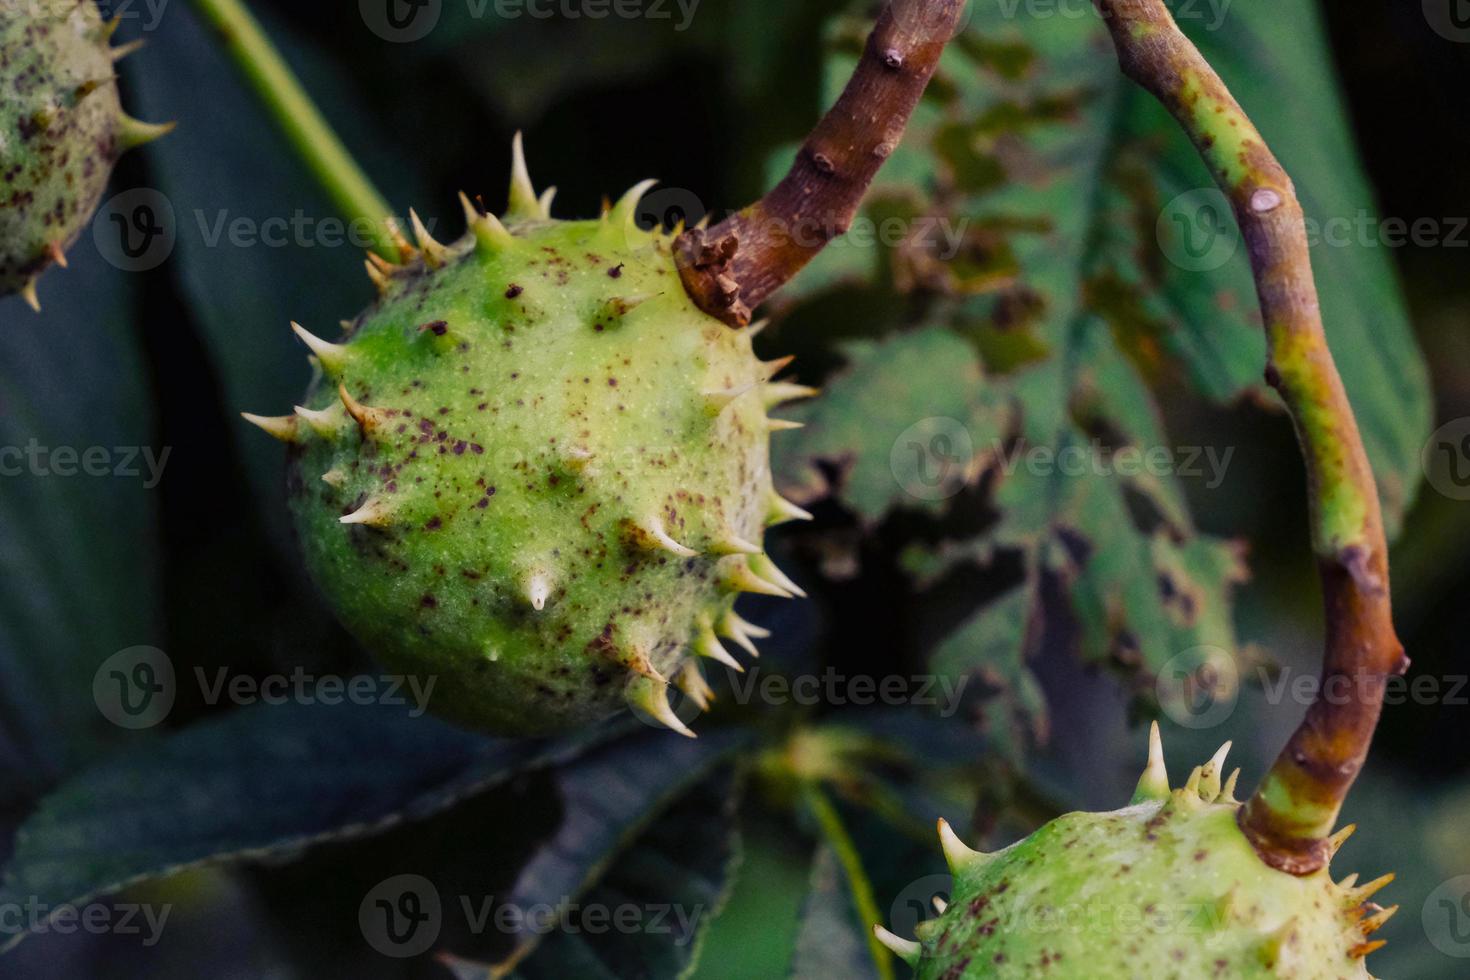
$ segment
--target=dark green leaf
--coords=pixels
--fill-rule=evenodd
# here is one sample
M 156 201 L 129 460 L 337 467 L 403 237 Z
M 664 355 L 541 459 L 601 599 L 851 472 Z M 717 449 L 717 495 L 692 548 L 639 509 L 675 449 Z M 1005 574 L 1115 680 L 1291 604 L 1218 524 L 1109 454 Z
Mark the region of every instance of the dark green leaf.
M 554 836 L 528 860 L 505 902 L 519 909 L 548 906 L 562 912 L 592 886 L 623 849 L 675 798 L 704 776 L 744 740 L 734 731 L 714 731 L 692 741 L 663 732 L 652 732 L 637 738 L 628 738 L 556 771 L 555 778 L 566 816 Z M 529 923 L 517 938 L 511 961 L 521 961 L 539 945 L 543 935 Z
M 765 810 L 756 796 L 742 813 L 742 840 L 740 872 L 720 916 L 712 924 L 700 963 L 693 977 L 697 980 L 745 980 L 750 976 L 781 977 L 788 972 L 799 926 L 799 912 L 807 892 L 807 867 L 811 851 L 810 843 L 792 832 L 785 811 Z
M 44 311 L 36 316 L 16 297 L 0 301 L 0 580 L 0 741 L 0 822 L 125 732 L 107 722 L 93 698 L 93 676 L 107 657 L 127 647 L 157 642 L 156 474 L 167 474 L 165 448 L 154 445 L 154 419 L 149 397 L 152 387 L 133 313 L 135 291 L 130 277 L 106 265 L 87 234 L 72 253 L 70 269 L 50 271 L 40 285 Z
M 561 980 L 570 976 L 585 980 L 668 980 L 690 976 L 696 968 L 702 943 L 711 923 L 720 914 L 732 886 L 740 854 L 736 815 L 739 796 L 737 776 L 729 770 L 703 782 L 660 817 L 621 855 L 582 900 L 582 907 L 612 910 L 631 905 L 647 912 L 658 910 L 662 917 L 657 924 L 647 918 L 637 930 L 565 931 L 550 936 L 516 972 L 524 980 Z
M 988 706 L 983 715 L 983 727 L 997 749 L 1013 759 L 1020 756 L 1028 745 L 1044 740 L 1047 730 L 1045 695 L 1027 663 L 1039 631 L 1039 590 L 1034 577 L 970 617 L 943 641 L 934 653 L 932 664 L 935 671 L 949 676 L 977 678 L 997 696 L 996 703 Z
M 51 909 L 203 863 L 286 856 L 323 841 L 373 834 L 401 821 L 426 817 L 527 769 L 566 762 L 618 730 L 604 727 L 563 741 L 495 740 L 461 731 L 426 716 L 415 718 L 403 707 L 299 704 L 244 709 L 126 752 L 77 775 L 48 798 L 22 828 L 19 846 L 0 878 L 0 903 L 34 900 Z M 2 935 L 8 945 L 24 937 L 11 928 Z
M 829 847 L 821 844 L 817 850 L 810 872 L 810 890 L 802 909 L 799 934 L 791 972 L 791 980 L 825 980 L 832 977 L 852 978 L 856 980 L 875 980 L 878 976 L 847 880 L 839 863 Z
M 777 439 L 775 469 L 783 483 L 783 492 L 801 502 L 834 493 L 866 521 L 877 522 L 896 506 L 937 511 L 974 475 L 966 470 L 972 458 L 995 451 L 1008 426 L 1006 406 L 989 397 L 979 361 L 970 345 L 946 329 L 934 326 L 882 342 L 854 342 L 844 346 L 849 368 L 827 385 L 820 400 L 782 410 L 781 415 L 806 423 L 806 428 Z M 836 485 L 829 485 L 828 473 L 836 473 Z M 962 458 L 961 466 L 950 468 L 950 461 Z

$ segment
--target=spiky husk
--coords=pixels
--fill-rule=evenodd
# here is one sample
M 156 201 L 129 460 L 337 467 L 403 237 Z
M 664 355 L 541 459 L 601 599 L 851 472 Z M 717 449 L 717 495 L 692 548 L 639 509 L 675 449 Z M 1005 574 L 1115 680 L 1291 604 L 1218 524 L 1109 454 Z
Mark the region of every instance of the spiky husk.
M 91 1 L 70 3 L 0 3 L 0 196 L 0 296 L 20 293 L 37 309 L 36 279 L 50 264 L 65 264 L 65 252 L 85 227 L 102 196 L 115 161 L 125 150 L 162 134 L 168 127 L 147 125 L 124 115 L 118 98 L 114 62 L 132 48 L 110 48 L 107 43 L 117 23 L 102 23 L 96 4 Z
M 707 659 L 738 667 L 721 637 L 752 650 L 757 630 L 732 613 L 740 591 L 790 596 L 796 588 L 761 552 L 765 526 L 801 515 L 773 492 L 768 456 L 771 403 L 791 396 L 790 386 L 770 383 L 782 363 L 762 363 L 752 352 L 751 331 L 733 330 L 699 310 L 686 295 L 671 256 L 669 235 L 639 230 L 632 218 L 643 184 L 599 220 L 561 223 L 531 188 L 518 143 L 511 209 L 503 223 L 465 202 L 468 232 L 453 245 L 434 242 L 415 215 L 416 246 L 404 246 L 405 263 L 369 262 L 381 299 L 351 323 L 341 343 L 323 342 L 297 326 L 322 374 L 295 416 L 250 419 L 291 444 L 290 499 L 308 566 L 343 623 L 391 669 L 438 678 L 429 708 L 463 724 L 503 734 L 544 734 L 585 725 L 633 704 L 669 727 L 689 733 L 669 706 L 669 684 L 678 683 L 702 707 L 711 697 L 696 661 Z
M 1155 725 L 1149 765 L 1130 806 L 1114 812 L 1065 814 L 1008 849 L 990 855 L 971 850 L 941 821 L 940 836 L 954 879 L 950 902 L 939 917 L 919 925 L 917 944 L 878 930 L 879 937 L 914 966 L 920 980 L 1041 977 L 1116 980 L 1141 976 L 1194 980 L 1204 977 L 1332 980 L 1369 977 L 1363 958 L 1382 943 L 1369 937 L 1396 909 L 1381 909 L 1369 900 L 1392 876 L 1358 887 L 1355 875 L 1337 884 L 1325 870 L 1298 878 L 1263 863 L 1235 822 L 1240 804 L 1233 798 L 1234 776 L 1222 788 L 1221 773 L 1227 746 L 1180 788 L 1170 791 Z

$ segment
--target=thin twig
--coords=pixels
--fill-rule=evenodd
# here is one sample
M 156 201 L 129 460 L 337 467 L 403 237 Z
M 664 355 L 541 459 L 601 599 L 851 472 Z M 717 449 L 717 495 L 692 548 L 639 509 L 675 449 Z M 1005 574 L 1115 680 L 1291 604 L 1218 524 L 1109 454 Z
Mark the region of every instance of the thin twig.
M 841 97 L 806 140 L 786 177 L 759 201 L 708 230 L 692 230 L 678 239 L 677 256 L 686 288 L 699 307 L 735 327 L 749 323 L 752 310 L 788 281 L 831 241 L 846 232 L 878 170 L 895 149 L 910 118 L 939 63 L 943 47 L 956 33 L 966 0 L 894 0 L 881 13 L 853 75 Z
M 218 36 L 224 48 L 288 140 L 341 213 L 349 222 L 363 222 L 374 239 L 375 249 L 384 257 L 396 261 L 401 257 L 390 208 L 331 127 L 241 0 L 193 0 L 194 8 Z
M 1303 213 L 1289 178 L 1215 71 L 1178 28 L 1161 0 L 1094 0 L 1112 33 L 1124 74 L 1152 93 L 1180 122 L 1230 201 L 1248 247 L 1268 341 L 1267 381 L 1281 394 L 1293 419 L 1306 460 L 1313 540 L 1323 584 L 1327 631 L 1321 688 L 1317 700 L 1240 815 L 1241 826 L 1268 864 L 1295 874 L 1307 874 L 1324 867 L 1332 853 L 1328 841 L 1344 800 L 1365 759 L 1381 711 L 1386 681 L 1409 666 L 1391 620 L 1386 542 L 1377 490 L 1354 415 L 1327 344 L 1312 272 Z

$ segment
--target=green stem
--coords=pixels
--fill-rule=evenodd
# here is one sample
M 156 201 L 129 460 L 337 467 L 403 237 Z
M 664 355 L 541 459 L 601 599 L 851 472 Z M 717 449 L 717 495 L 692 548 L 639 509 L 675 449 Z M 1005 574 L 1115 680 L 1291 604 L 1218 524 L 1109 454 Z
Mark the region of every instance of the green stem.
M 192 0 L 196 10 L 218 36 L 224 48 L 297 153 L 347 221 L 362 225 L 373 240 L 375 252 L 396 262 L 400 257 L 393 212 L 320 112 L 281 55 L 240 0 Z
M 1241 811 L 1240 824 L 1264 860 L 1282 870 L 1304 876 L 1325 867 L 1335 847 L 1330 838 L 1345 798 L 1362 767 L 1380 715 L 1388 678 L 1404 672 L 1409 664 L 1393 627 L 1389 587 L 1388 550 L 1376 484 L 1356 421 L 1327 342 L 1312 270 L 1303 212 L 1290 179 L 1225 83 L 1175 23 L 1162 0 L 1094 0 L 1113 37 L 1124 73 L 1154 95 L 1183 127 L 1232 205 L 1248 248 L 1268 342 L 1267 382 L 1279 391 L 1292 417 L 1305 455 L 1314 544 L 1325 598 L 1327 637 L 1319 696 L 1262 783 Z
M 804 787 L 804 796 L 808 808 L 817 822 L 823 837 L 834 853 L 844 871 L 860 918 L 864 924 L 869 949 L 881 980 L 894 980 L 892 953 L 875 938 L 870 926 L 883 921 L 855 843 L 845 828 L 835 807 L 816 784 L 810 783 Z

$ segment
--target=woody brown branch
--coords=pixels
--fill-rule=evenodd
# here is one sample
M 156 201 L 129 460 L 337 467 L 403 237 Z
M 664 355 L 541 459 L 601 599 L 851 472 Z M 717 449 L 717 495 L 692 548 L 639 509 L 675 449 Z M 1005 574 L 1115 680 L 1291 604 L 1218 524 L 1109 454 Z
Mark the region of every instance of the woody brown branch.
M 835 238 L 846 233 L 878 171 L 897 146 L 909 120 L 938 65 L 944 46 L 956 34 L 966 0 L 895 0 L 883 9 L 852 77 L 837 102 L 808 137 L 786 177 L 761 200 L 707 230 L 692 230 L 677 239 L 676 256 L 687 291 L 701 308 L 734 327 L 748 325 L 752 311 L 789 280 Z
M 1350 403 L 1328 347 L 1312 271 L 1303 213 L 1290 179 L 1217 74 L 1175 24 L 1161 0 L 1094 0 L 1114 39 L 1123 73 L 1154 95 L 1181 123 L 1230 201 L 1248 248 L 1268 340 L 1267 381 L 1280 393 L 1292 417 L 1305 456 L 1313 527 L 1326 614 L 1326 643 L 1319 696 L 1239 818 L 1242 829 L 1268 864 L 1296 875 L 1324 868 L 1332 852 L 1326 839 L 1363 764 L 1380 715 L 1387 678 L 1402 673 L 1409 665 L 1392 625 L 1386 542 L 1376 485 Z

